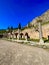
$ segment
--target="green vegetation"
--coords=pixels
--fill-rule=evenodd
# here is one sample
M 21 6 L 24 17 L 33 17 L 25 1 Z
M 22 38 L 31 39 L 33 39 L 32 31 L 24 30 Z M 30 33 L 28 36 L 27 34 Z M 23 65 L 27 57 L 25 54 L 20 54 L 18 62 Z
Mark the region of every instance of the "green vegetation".
M 28 39 L 28 41 L 30 41 L 39 42 L 39 39 Z
M 49 21 L 47 22 L 42 23 L 42 25 L 49 24 Z
M 8 30 L 8 32 L 12 32 L 13 28 L 12 26 L 7 28 Z
M 0 29 L 0 34 L 6 33 L 6 30 L 2 29 L 1 31 Z
M 46 39 L 46 40 L 43 41 L 49 43 L 49 40 Z
M 21 38 L 20 40 L 25 40 L 25 38 Z
M 45 42 L 49 43 L 49 40 L 48 39 L 43 37 L 44 42 Z
M 28 39 L 28 41 L 40 42 L 39 41 L 39 39 Z M 43 37 L 44 42 L 45 42 L 49 43 L 49 40 L 48 39 Z

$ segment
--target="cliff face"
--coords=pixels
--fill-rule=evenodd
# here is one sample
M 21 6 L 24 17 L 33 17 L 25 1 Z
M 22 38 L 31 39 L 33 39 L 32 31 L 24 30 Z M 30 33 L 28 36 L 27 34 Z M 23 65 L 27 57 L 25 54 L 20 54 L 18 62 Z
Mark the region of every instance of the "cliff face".
M 43 37 L 48 38 L 49 34 L 49 10 L 47 10 L 47 11 L 40 16 L 40 18 L 42 19 L 42 23 L 45 25 L 42 25 L 42 27 Z M 28 33 L 30 37 L 30 38 L 39 39 L 39 32 L 35 30 L 36 29 L 32 27 L 32 28 L 25 29 L 23 32 L 26 33 L 24 32 L 28 32 Z M 37 24 L 37 19 L 39 19 L 39 17 L 35 17 L 37 18 L 33 19 L 31 23 L 29 24 L 34 25 L 36 26 L 38 23 Z
M 48 22 L 49 20 L 49 10 L 48 10 L 45 12 L 40 16 L 35 18 L 35 19 L 32 20 L 31 24 L 33 24 L 37 23 L 37 19 L 39 19 L 39 17 L 40 17 L 41 20 L 42 18 L 42 23 Z

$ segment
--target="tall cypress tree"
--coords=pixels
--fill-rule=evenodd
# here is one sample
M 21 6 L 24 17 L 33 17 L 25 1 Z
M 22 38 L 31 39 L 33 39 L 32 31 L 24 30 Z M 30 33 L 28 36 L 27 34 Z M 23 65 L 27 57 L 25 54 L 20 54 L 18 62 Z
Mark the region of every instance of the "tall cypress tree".
M 19 22 L 18 29 L 21 29 L 21 24 Z

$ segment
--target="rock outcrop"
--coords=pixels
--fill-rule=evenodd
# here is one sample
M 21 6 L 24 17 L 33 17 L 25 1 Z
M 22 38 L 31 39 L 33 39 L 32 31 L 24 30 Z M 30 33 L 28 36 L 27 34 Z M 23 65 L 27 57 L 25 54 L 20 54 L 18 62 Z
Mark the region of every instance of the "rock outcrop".
M 37 25 L 38 26 L 37 20 L 40 18 L 42 19 L 42 28 L 43 36 L 44 38 L 48 38 L 49 34 L 49 10 L 48 10 L 40 16 L 35 18 L 36 19 L 33 19 L 31 23 L 30 23 L 32 27 L 32 28 L 25 29 L 23 32 L 26 33 L 24 32 L 28 32 L 28 33 L 30 37 L 30 38 L 39 39 L 39 31 L 35 30 L 35 27 L 33 29 L 33 24 L 35 26 Z M 37 28 L 38 27 L 36 27 L 36 28 Z

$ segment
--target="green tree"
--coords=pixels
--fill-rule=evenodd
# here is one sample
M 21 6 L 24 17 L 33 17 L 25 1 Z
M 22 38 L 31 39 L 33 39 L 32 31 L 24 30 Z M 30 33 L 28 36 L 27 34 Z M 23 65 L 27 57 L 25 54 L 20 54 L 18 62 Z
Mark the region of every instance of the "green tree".
M 12 33 L 13 29 L 13 26 L 9 27 L 8 28 L 8 32 Z
M 21 29 L 21 24 L 19 22 L 18 29 Z

